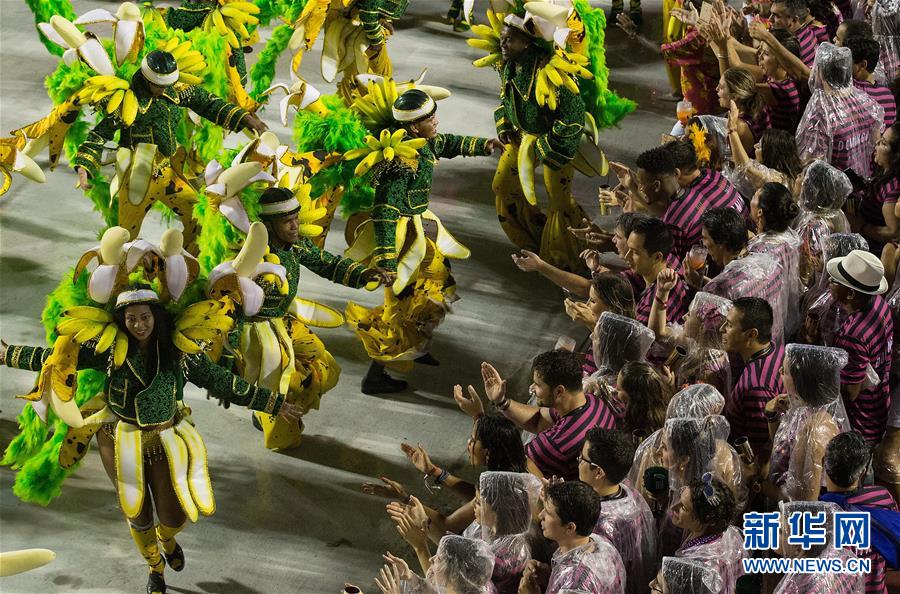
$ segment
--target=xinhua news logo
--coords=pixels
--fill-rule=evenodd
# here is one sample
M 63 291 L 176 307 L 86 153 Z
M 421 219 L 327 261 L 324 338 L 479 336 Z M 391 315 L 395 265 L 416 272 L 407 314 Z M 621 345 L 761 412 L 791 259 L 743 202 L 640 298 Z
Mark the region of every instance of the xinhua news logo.
M 827 517 L 825 512 L 793 512 L 787 519 L 786 528 L 787 535 L 786 544 L 808 551 L 816 547 L 824 547 L 829 545 L 829 532 L 833 537 L 833 548 L 837 550 L 851 548 L 857 551 L 869 549 L 871 544 L 870 512 L 834 511 L 831 529 L 827 526 Z M 853 557 L 832 557 L 825 555 L 807 558 L 755 558 L 742 560 L 745 573 L 870 573 L 872 560 Z M 744 549 L 754 551 L 772 551 L 780 549 L 782 533 L 782 522 L 781 513 L 777 511 L 766 513 L 749 512 L 744 515 Z

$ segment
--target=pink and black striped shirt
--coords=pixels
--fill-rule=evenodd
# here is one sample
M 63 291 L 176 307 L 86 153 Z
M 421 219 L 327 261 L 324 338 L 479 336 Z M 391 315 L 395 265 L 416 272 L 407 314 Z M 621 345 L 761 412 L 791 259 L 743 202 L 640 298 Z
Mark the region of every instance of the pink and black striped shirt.
M 546 477 L 557 476 L 569 480 L 578 480 L 578 460 L 587 432 L 594 427 L 613 429 L 616 424 L 614 412 L 611 406 L 602 399 L 592 394 L 585 393 L 586 403 L 562 417 L 555 409 L 550 408 L 550 415 L 555 424 L 537 435 L 526 445 L 526 454 Z
M 896 101 L 893 94 L 889 88 L 884 86 L 874 84 L 868 81 L 858 80 L 854 80 L 854 86 L 863 91 L 878 103 L 884 110 L 884 123 L 883 125 L 885 129 L 891 126 L 896 122 L 897 112 L 897 108 Z
M 794 32 L 794 34 L 800 46 L 800 58 L 808 68 L 812 68 L 815 59 L 816 49 L 819 44 L 823 42 L 820 38 L 821 33 L 827 36 L 824 27 L 814 27 L 811 23 L 807 23 Z M 826 37 L 824 41 L 828 41 Z
M 795 132 L 802 113 L 800 88 L 792 78 L 786 78 L 782 81 L 766 80 L 767 84 L 776 102 L 766 108 L 772 127 L 787 131 L 793 134 Z
M 883 206 L 886 204 L 896 204 L 900 198 L 900 178 L 894 176 L 889 179 L 878 187 L 877 191 L 872 193 L 868 192 L 864 192 L 860 204 L 860 211 L 865 223 L 877 226 L 884 226 L 886 224 L 883 213 Z M 872 251 L 878 255 L 879 251 Z M 870 238 L 870 248 L 872 242 Z M 880 240 L 875 242 L 880 244 Z
M 891 396 L 889 383 L 892 359 L 893 323 L 891 312 L 886 301 L 881 296 L 875 296 L 869 306 L 848 316 L 835 336 L 834 347 L 845 349 L 849 358 L 847 365 L 840 371 L 841 384 L 861 384 L 865 382 L 867 366 L 871 366 L 880 380 L 876 385 L 861 389 L 856 399 L 845 404 L 852 429 L 857 431 L 872 445 L 877 445 L 885 432 Z
M 768 423 L 765 417 L 765 407 L 770 399 L 784 392 L 781 372 L 784 356 L 784 349 L 782 345 L 774 342 L 767 349 L 753 357 L 745 364 L 733 389 L 726 407 L 726 417 L 731 426 L 731 439 L 746 436 L 755 452 L 768 452 L 770 448 Z
M 708 208 L 732 208 L 742 214 L 746 220 L 749 216 L 749 210 L 747 204 L 732 183 L 719 171 L 707 168 L 701 170 L 700 176 L 693 180 L 689 186 L 684 189 L 686 197 L 691 194 L 690 200 L 697 200 L 694 196 L 702 198 L 706 203 Z
M 669 323 L 679 323 L 687 312 L 692 298 L 686 285 L 679 275 L 675 285 L 671 291 L 666 302 L 666 318 Z M 657 282 L 655 281 L 640 294 L 636 308 L 635 320 L 647 326 L 656 292 Z
M 671 200 L 662 220 L 669 226 L 673 241 L 672 253 L 682 261 L 692 246 L 702 243 L 702 228 L 701 219 L 702 215 L 709 206 L 705 199 L 704 192 L 691 192 L 690 188 Z

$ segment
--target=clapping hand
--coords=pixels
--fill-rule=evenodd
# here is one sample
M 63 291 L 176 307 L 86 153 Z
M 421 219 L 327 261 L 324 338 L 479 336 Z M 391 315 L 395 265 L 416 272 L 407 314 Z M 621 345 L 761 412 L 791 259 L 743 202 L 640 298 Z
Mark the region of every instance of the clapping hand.
M 589 327 L 593 327 L 596 323 L 596 319 L 593 314 L 590 308 L 587 304 L 569 299 L 565 299 L 564 304 L 566 314 L 574 321 Z
M 600 272 L 601 267 L 600 262 L 600 254 L 597 250 L 591 249 L 586 249 L 581 252 L 579 256 L 585 263 L 588 268 L 591 272 Z
M 469 385 L 467 389 L 469 395 L 467 398 L 463 393 L 462 386 L 458 384 L 454 386 L 454 398 L 461 411 L 473 418 L 476 418 L 484 414 L 484 409 L 483 404 L 479 395 L 473 386 Z
M 691 27 L 697 27 L 699 20 L 699 14 L 693 3 L 688 2 L 684 8 L 674 8 L 670 10 L 670 15 L 677 19 L 685 25 Z
M 488 398 L 492 403 L 497 404 L 502 403 L 506 396 L 507 381 L 503 379 L 494 367 L 487 362 L 483 362 L 481 368 L 485 391 Z
M 632 40 L 637 34 L 637 26 L 627 13 L 622 12 L 617 15 L 617 24 Z
M 395 524 L 399 533 L 412 548 L 417 551 L 427 550 L 427 537 L 423 521 L 419 518 L 418 523 L 415 518 L 419 517 L 418 508 L 422 508 L 421 503 L 414 497 L 409 498 L 413 504 L 409 506 L 404 506 L 395 502 L 388 505 L 388 512 Z M 406 508 L 401 511 L 400 506 Z M 424 507 L 421 512 L 424 516 Z
M 397 499 L 406 501 L 408 495 L 403 487 L 397 482 L 390 479 L 385 476 L 379 476 L 378 478 L 385 484 L 367 482 L 362 485 L 362 491 L 368 495 L 379 496 L 387 498 Z
M 435 468 L 429 457 L 427 452 L 421 444 L 414 445 L 404 442 L 399 446 L 409 460 L 415 467 L 418 470 L 426 475 L 431 475 Z

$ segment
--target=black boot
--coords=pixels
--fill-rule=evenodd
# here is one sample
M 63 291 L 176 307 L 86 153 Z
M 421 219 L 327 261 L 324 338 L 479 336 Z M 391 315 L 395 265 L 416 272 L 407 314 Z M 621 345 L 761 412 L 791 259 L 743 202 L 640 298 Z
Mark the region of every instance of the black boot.
M 384 371 L 384 366 L 373 360 L 366 375 L 361 382 L 361 391 L 368 395 L 397 393 L 406 389 L 409 384 L 405 381 L 392 378 Z
M 149 574 L 146 590 L 147 594 L 166 594 L 166 586 L 163 574 L 152 571 Z
M 177 542 L 175 548 L 171 554 L 163 553 L 165 559 L 169 567 L 174 571 L 179 572 L 183 570 L 185 565 L 185 556 L 182 547 Z
M 429 353 L 425 353 L 425 354 L 415 359 L 414 358 L 414 363 L 436 367 L 440 365 L 440 362 Z

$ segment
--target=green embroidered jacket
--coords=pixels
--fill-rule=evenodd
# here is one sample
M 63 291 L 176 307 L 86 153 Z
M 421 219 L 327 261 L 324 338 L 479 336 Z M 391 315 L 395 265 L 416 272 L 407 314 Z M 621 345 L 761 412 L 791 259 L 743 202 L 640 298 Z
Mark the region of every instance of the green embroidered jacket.
M 167 26 L 187 32 L 191 31 L 201 26 L 206 17 L 212 9 L 218 6 L 216 2 L 182 0 L 181 7 L 171 7 L 166 10 L 165 19 Z M 247 71 L 243 50 L 231 48 L 231 65 L 236 67 L 242 84 L 247 84 Z
M 71 163 L 73 168 L 82 167 L 92 176 L 99 170 L 104 145 L 113 140 L 116 132 L 120 132 L 119 147 L 134 148 L 140 143 L 155 144 L 162 155 L 168 157 L 174 154 L 178 147 L 176 133 L 185 108 L 191 109 L 200 116 L 232 131 L 240 130 L 243 126 L 242 121 L 247 112 L 241 108 L 211 94 L 199 86 L 176 83 L 158 98 L 153 97 L 143 76 L 138 71 L 132 79 L 132 88 L 138 98 L 138 114 L 131 126 L 126 126 L 117 113 L 105 116 L 90 132 Z
M 371 45 L 379 45 L 385 42 L 384 28 L 381 21 L 384 19 L 394 21 L 402 17 L 408 6 L 409 0 L 359 0 L 355 5 L 358 9 L 359 18 L 367 38 Z
M 536 155 L 547 165 L 554 169 L 558 169 L 567 164 L 576 155 L 583 131 L 585 115 L 585 106 L 581 97 L 564 87 L 560 87 L 556 111 L 538 105 L 534 95 L 538 69 L 548 56 L 547 51 L 532 45 L 517 61 L 505 63 L 500 70 L 501 84 L 501 105 L 495 110 L 494 117 L 498 133 L 518 131 L 539 136 L 535 146 Z
M 374 226 L 376 246 L 371 263 L 390 271 L 397 271 L 396 225 L 400 217 L 422 214 L 428 207 L 434 167 L 438 159 L 460 156 L 488 156 L 486 145 L 489 139 L 485 138 L 447 134 L 438 134 L 418 150 L 418 161 L 396 158 L 390 161 L 382 161 L 372 169 L 372 183 L 375 190 L 374 206 L 371 216 Z
M 275 415 L 280 409 L 285 396 L 251 384 L 214 363 L 204 354 L 191 355 L 181 354 L 179 362 L 174 369 L 153 373 L 147 369 L 141 350 L 130 349 L 125 363 L 119 369 L 111 369 L 111 353 L 94 354 L 95 342 L 87 342 L 79 349 L 77 369 L 94 369 L 106 372 L 108 376 L 105 389 L 110 410 L 122 419 L 142 427 L 153 426 L 169 422 L 176 416 L 177 402 L 183 400 L 183 387 L 185 380 L 208 390 L 217 397 L 227 402 Z M 7 364 L 12 368 L 39 371 L 43 363 L 51 354 L 52 348 L 10 345 L 7 352 Z

